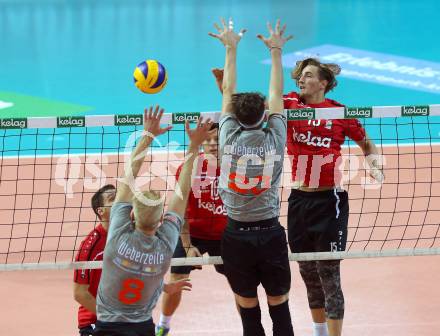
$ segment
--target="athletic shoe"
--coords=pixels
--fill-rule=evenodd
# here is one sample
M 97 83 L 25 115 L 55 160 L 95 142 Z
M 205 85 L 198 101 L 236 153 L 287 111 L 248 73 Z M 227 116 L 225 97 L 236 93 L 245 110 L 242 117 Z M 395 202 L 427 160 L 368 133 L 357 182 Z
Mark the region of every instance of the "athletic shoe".
M 162 326 L 157 326 L 155 332 L 155 336 L 167 336 L 169 333 L 170 329 L 168 328 L 166 328 Z

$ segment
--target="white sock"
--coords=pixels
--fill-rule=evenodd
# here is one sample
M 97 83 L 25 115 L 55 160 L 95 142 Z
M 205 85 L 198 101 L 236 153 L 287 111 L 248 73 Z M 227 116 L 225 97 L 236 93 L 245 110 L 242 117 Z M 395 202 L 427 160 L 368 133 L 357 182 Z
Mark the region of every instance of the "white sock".
M 317 323 L 313 322 L 313 336 L 328 336 L 328 332 L 327 323 L 325 322 L 321 323 Z
M 172 314 L 171 316 L 166 316 L 162 314 L 161 313 L 159 323 L 158 325 L 163 327 L 166 328 L 170 328 L 170 322 L 172 318 Z

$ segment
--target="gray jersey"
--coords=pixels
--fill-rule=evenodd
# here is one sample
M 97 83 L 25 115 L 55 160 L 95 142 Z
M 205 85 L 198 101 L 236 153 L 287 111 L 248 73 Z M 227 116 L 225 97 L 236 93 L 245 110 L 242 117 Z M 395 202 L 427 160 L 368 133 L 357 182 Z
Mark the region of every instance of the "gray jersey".
M 278 188 L 281 180 L 287 129 L 287 124 L 285 116 L 278 114 L 272 114 L 269 119 L 265 128 L 250 130 L 242 129 L 234 117 L 227 115 L 221 118 L 220 123 L 219 139 L 221 160 L 221 173 L 219 191 L 229 217 L 235 220 L 245 222 L 253 222 L 273 218 L 279 216 L 279 195 Z
M 183 220 L 176 214 L 172 212 L 166 212 L 162 224 L 154 236 L 148 236 L 135 229 L 130 217 L 132 204 L 119 202 L 112 205 L 109 229 L 104 255 L 102 274 L 97 295 L 97 314 L 98 320 L 108 322 L 141 322 L 149 320 L 163 288 L 163 278 L 168 269 L 179 235 Z

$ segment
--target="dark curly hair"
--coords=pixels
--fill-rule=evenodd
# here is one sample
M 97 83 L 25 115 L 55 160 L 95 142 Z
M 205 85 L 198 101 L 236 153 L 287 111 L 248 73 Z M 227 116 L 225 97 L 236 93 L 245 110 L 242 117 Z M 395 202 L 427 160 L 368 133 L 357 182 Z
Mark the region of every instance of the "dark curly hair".
M 265 111 L 265 96 L 260 93 L 256 92 L 250 92 L 246 93 L 236 93 L 232 95 L 232 105 L 233 113 L 240 122 L 244 125 L 253 125 L 263 118 L 262 117 Z

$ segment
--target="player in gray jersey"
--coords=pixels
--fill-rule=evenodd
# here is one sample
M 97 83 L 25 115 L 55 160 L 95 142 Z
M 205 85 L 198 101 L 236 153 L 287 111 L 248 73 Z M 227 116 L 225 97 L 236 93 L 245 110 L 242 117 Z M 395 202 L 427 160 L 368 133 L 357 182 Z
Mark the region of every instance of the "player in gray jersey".
M 152 312 L 163 289 L 170 294 L 183 290 L 189 290 L 191 286 L 187 279 L 164 285 L 163 278 L 168 269 L 179 235 L 191 185 L 191 174 L 194 162 L 198 155 L 199 147 L 208 136 L 212 123 L 209 119 L 205 124 L 200 117 L 195 129 L 191 130 L 187 122 L 186 129 L 190 142 L 185 162 L 176 187 L 176 191 L 169 202 L 167 210 L 163 216 L 163 200 L 159 192 L 151 190 L 143 192 L 135 191 L 135 180 L 144 161 L 147 149 L 155 137 L 167 132 L 171 127 L 161 128 L 160 121 L 164 111 L 157 106 L 153 111 L 152 106 L 144 115 L 144 131 L 126 166 L 125 176 L 119 183 L 114 203 L 111 210 L 110 223 L 106 247 L 104 252 L 103 269 L 97 296 L 97 315 L 98 319 L 94 335 L 104 336 L 154 336 L 154 325 L 152 319 Z
M 291 37 L 284 37 L 285 26 L 281 28 L 279 20 L 274 31 L 268 23 L 269 37 L 258 36 L 269 49 L 272 60 L 269 101 L 269 113 L 266 127 L 262 127 L 265 120 L 265 97 L 258 93 L 235 93 L 236 79 L 236 48 L 245 30 L 238 34 L 234 33 L 232 19 L 228 25 L 222 19 L 223 27 L 215 26 L 219 34 L 209 34 L 218 39 L 226 46 L 226 57 L 222 87 L 223 91 L 222 112 L 220 123 L 219 139 L 221 155 L 220 195 L 226 207 L 228 218 L 228 223 L 222 239 L 222 255 L 225 272 L 235 296 L 236 302 L 240 309 L 244 336 L 259 336 L 266 335 L 261 323 L 261 313 L 256 289 L 261 283 L 266 291 L 270 315 L 273 322 L 273 336 L 293 336 L 293 331 L 288 303 L 288 297 L 291 279 L 286 237 L 285 232 L 278 219 L 280 210 L 278 190 L 281 178 L 286 138 L 286 119 L 283 113 L 283 78 L 281 61 L 282 47 Z

